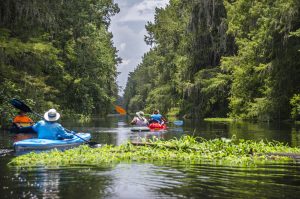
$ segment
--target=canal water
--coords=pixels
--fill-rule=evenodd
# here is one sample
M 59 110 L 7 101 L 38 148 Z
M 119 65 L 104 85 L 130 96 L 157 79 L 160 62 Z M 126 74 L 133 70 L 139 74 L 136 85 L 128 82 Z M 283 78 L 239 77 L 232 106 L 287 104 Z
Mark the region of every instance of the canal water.
M 8 162 L 15 157 L 14 153 L 0 156 L 0 198 L 82 198 L 126 198 L 130 199 L 139 198 L 299 198 L 300 192 L 300 162 L 260 165 L 254 168 L 246 168 L 208 165 L 204 164 L 188 164 L 184 162 L 146 163 L 123 163 L 109 167 L 105 166 L 86 166 L 50 168 L 41 167 L 29 169 L 16 168 L 7 166 Z M 63 126 L 76 131 L 91 132 L 94 141 L 104 144 L 118 145 L 129 140 L 138 140 L 145 137 L 150 138 L 154 136 L 159 138 L 168 139 L 181 136 L 185 134 L 204 137 L 206 139 L 237 137 L 243 139 L 262 140 L 276 140 L 292 146 L 300 147 L 300 126 L 283 123 L 260 123 L 238 122 L 231 123 L 221 122 L 210 122 L 186 121 L 182 127 L 170 124 L 168 130 L 163 132 L 131 132 L 129 122 L 131 118 L 114 116 L 102 119 L 96 118 L 87 123 L 69 122 L 64 121 Z M 0 148 L 3 153 L 12 146 L 13 142 L 34 135 L 15 135 L 3 130 L 0 133 Z

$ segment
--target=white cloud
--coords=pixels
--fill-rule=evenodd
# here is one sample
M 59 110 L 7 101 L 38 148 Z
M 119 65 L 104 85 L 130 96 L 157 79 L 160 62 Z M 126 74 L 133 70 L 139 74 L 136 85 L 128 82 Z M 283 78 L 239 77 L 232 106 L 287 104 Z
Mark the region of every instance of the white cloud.
M 125 50 L 126 46 L 126 43 L 121 43 L 119 46 L 118 50 L 122 51 Z
M 122 17 L 119 21 L 121 22 L 140 21 L 153 21 L 154 19 L 154 11 L 156 7 L 164 7 L 168 2 L 168 0 L 144 0 L 139 3 L 134 5 L 134 6 L 129 8 L 127 12 Z
M 122 60 L 122 64 L 120 65 L 125 66 L 126 66 L 130 64 L 131 60 L 127 59 L 129 60 Z
M 113 39 L 116 46 L 119 51 L 118 54 L 121 58 L 125 60 L 128 59 L 139 59 L 145 52 L 149 50 L 149 46 L 146 45 L 143 40 L 146 33 L 146 29 L 143 29 L 139 30 L 141 31 L 135 30 L 127 25 L 117 26 L 119 25 L 114 25 L 111 27 L 111 31 L 112 31 L 114 35 Z

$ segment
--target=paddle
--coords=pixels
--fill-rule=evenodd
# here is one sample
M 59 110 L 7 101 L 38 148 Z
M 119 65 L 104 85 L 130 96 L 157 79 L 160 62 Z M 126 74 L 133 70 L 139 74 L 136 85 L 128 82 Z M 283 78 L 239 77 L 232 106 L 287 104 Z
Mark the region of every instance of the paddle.
M 25 113 L 29 112 L 30 113 L 34 113 L 32 114 L 36 115 L 41 118 L 45 118 L 43 116 L 33 111 L 23 102 L 17 99 L 12 99 L 10 102 L 14 107 L 20 110 L 25 112 Z M 102 144 L 100 144 L 96 142 L 92 142 L 87 140 L 72 132 L 72 131 L 65 128 L 64 128 L 67 132 L 72 134 L 84 141 L 91 147 L 98 147 Z
M 0 149 L 0 157 L 2 157 L 13 153 L 15 151 L 12 149 Z
M 183 125 L 183 121 L 181 120 L 175 120 L 177 121 L 173 121 L 173 124 L 177 126 L 182 126 Z
M 115 110 L 121 115 L 126 115 L 127 114 L 125 108 L 124 110 L 121 106 L 115 105 L 113 106 L 115 106 Z

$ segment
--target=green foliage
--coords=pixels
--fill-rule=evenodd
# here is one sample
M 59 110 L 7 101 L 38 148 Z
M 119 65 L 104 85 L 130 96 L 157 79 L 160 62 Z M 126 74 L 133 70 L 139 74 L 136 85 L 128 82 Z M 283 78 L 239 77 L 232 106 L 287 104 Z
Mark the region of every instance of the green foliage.
M 171 105 L 172 105 L 174 96 L 172 96 L 172 86 L 168 85 L 164 85 L 150 91 L 146 100 L 146 104 L 148 104 L 146 111 L 148 112 L 152 112 L 156 109 L 158 109 L 163 112 L 166 112 Z
M 300 148 L 292 148 L 278 142 L 271 142 L 244 140 L 235 140 L 223 139 L 205 140 L 188 136 L 184 136 L 179 139 L 174 138 L 168 141 L 158 140 L 150 141 L 150 145 L 145 142 L 145 146 L 134 146 L 128 143 L 117 146 L 106 145 L 100 148 L 91 148 L 87 146 L 83 146 L 62 152 L 55 150 L 49 152 L 39 153 L 31 153 L 14 158 L 9 164 L 12 166 L 29 167 L 42 166 L 58 166 L 77 165 L 82 164 L 87 165 L 101 165 L 106 164 L 110 165 L 125 161 L 136 162 L 175 161 L 189 163 L 202 163 L 222 165 L 240 166 L 245 167 L 253 166 L 267 162 L 290 160 L 289 158 L 269 155 L 269 153 L 281 152 L 290 153 L 300 153 Z
M 229 118 L 204 118 L 204 121 L 213 122 L 233 122 L 237 120 L 230 118 Z
M 108 29 L 110 17 L 119 11 L 118 6 L 109 0 L 86 1 L 82 0 L 69 1 L 41 2 L 35 0 L 29 1 L 4 0 L 0 2 L 1 11 L 0 26 L 0 65 L 1 109 L 8 109 L 5 105 L 9 99 L 15 97 L 25 100 L 31 100 L 36 102 L 33 108 L 37 111 L 44 111 L 52 107 L 59 108 L 61 112 L 89 115 L 94 113 L 103 114 L 107 113 L 112 102 L 116 97 L 117 93 L 116 78 L 117 74 L 116 70 L 117 60 L 116 50 L 112 42 L 112 36 Z
M 145 38 L 146 43 L 152 45 L 151 51 L 144 56 L 142 62 L 130 76 L 125 92 L 125 104 L 129 103 L 130 99 L 137 95 L 145 102 L 143 106 L 139 104 L 139 108 L 148 110 L 154 107 L 163 107 L 166 113 L 174 107 L 179 107 L 179 113 L 188 117 L 228 117 L 268 121 L 274 119 L 286 119 L 290 117 L 291 108 L 289 102 L 293 95 L 300 92 L 300 59 L 299 52 L 300 46 L 299 13 L 300 3 L 296 0 L 254 0 L 250 1 L 244 0 L 207 0 L 185 1 L 171 0 L 169 5 L 165 8 L 156 10 L 154 23 L 148 23 L 146 27 L 148 34 Z M 163 97 L 167 101 L 163 103 Z
M 201 0 L 192 2 L 184 1 L 171 0 L 169 5 L 164 9 L 156 9 L 155 23 L 148 23 L 146 27 L 148 34 L 145 38 L 146 43 L 151 45 L 155 44 L 151 51 L 143 56 L 143 61 L 129 78 L 125 91 L 125 104 L 129 104 L 130 99 L 135 99 L 134 95 L 137 95 L 146 102 L 142 108 L 149 111 L 157 107 L 165 113 L 169 112 L 173 108 L 179 108 L 178 114 L 186 114 L 195 117 L 211 116 L 218 115 L 226 116 L 228 110 L 227 105 L 228 90 L 229 88 L 228 83 L 230 79 L 218 66 L 220 61 L 220 55 L 232 52 L 231 39 L 226 37 L 226 25 L 223 20 L 226 15 L 225 8 L 222 1 L 209 1 Z
M 285 1 L 274 1 L 270 0 L 260 1 L 226 1 L 226 8 L 228 12 L 228 32 L 234 36 L 238 47 L 238 56 L 223 58 L 222 67 L 228 69 L 233 74 L 233 80 L 231 90 L 230 102 L 231 116 L 235 117 L 256 119 L 263 120 L 288 118 L 289 114 L 289 100 L 293 93 L 299 91 L 299 74 L 300 76 L 298 51 L 300 42 L 299 38 L 288 36 L 297 34 L 297 32 L 291 32 L 296 29 L 299 22 L 299 2 L 293 0 Z
M 131 110 L 141 110 L 144 105 L 144 102 L 141 95 L 135 95 L 134 97 L 130 99 L 130 101 L 128 105 L 128 108 Z
M 296 120 L 300 119 L 300 94 L 296 94 L 291 98 L 290 103 L 292 107 L 291 115 L 292 119 Z

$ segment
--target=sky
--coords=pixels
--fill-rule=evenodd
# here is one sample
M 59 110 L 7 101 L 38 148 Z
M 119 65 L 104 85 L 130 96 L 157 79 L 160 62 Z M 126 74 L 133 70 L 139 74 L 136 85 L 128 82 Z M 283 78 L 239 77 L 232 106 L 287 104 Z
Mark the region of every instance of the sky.
M 147 46 L 144 41 L 144 35 L 147 35 L 147 30 L 146 32 L 145 26 L 148 21 L 154 21 L 154 15 L 156 7 L 165 7 L 169 0 L 115 0 L 114 2 L 118 4 L 120 9 L 120 12 L 112 18 L 110 30 L 113 34 L 113 39 L 114 45 L 118 50 L 118 56 L 122 58 L 122 63 L 118 65 L 118 71 L 120 73 L 117 79 L 118 85 L 125 89 L 126 84 L 129 72 L 132 72 L 142 60 L 142 56 L 150 49 L 150 46 Z M 119 91 L 119 95 L 123 95 L 123 90 Z

